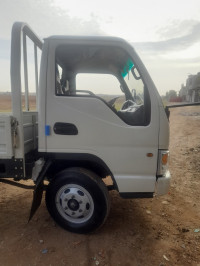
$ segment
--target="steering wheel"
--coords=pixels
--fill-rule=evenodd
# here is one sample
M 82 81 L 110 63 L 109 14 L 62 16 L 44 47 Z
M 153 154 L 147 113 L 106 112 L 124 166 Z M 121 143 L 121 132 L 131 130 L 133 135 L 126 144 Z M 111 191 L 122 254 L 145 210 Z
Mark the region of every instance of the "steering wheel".
M 136 103 L 135 102 L 131 100 L 129 100 L 125 101 L 122 105 L 121 110 L 125 110 L 132 106 L 134 106 Z

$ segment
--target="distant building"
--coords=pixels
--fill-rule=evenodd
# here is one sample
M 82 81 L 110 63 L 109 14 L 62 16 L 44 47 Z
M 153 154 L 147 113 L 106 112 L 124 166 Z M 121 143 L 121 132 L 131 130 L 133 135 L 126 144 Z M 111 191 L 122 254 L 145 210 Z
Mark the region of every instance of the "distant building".
M 181 86 L 181 90 L 179 92 L 179 96 L 181 97 L 182 101 L 191 102 L 199 102 L 200 100 L 200 72 L 199 72 L 195 75 L 189 75 L 186 81 L 186 85 L 185 87 L 183 83 Z

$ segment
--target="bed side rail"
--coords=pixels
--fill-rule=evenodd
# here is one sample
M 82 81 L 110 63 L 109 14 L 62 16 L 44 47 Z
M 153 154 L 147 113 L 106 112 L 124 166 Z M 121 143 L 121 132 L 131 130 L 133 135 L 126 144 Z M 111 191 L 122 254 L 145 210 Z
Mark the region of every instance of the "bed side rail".
M 23 122 L 22 97 L 22 86 L 21 77 L 24 76 L 25 103 L 25 111 L 29 111 L 29 86 L 28 81 L 27 46 L 27 37 L 33 42 L 34 46 L 34 54 L 35 76 L 36 98 L 37 102 L 38 88 L 38 49 L 42 50 L 43 43 L 40 39 L 25 22 L 20 22 L 14 23 L 12 28 L 11 45 L 11 66 L 10 70 L 11 80 L 12 102 L 12 109 L 13 115 L 16 119 L 18 124 L 17 133 L 17 141 L 14 153 L 14 157 L 17 159 L 22 159 L 24 162 L 24 139 Z M 21 74 L 22 56 L 23 54 L 23 60 L 24 72 L 22 76 Z

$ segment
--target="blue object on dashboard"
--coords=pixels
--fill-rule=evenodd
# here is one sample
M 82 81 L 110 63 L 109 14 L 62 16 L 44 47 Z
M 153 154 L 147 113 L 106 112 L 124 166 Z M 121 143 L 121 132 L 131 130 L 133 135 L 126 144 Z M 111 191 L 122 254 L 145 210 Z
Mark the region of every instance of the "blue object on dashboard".
M 126 64 L 121 72 L 121 74 L 123 78 L 126 77 L 126 76 L 131 69 L 134 65 L 134 64 L 131 59 L 128 59 L 126 63 Z

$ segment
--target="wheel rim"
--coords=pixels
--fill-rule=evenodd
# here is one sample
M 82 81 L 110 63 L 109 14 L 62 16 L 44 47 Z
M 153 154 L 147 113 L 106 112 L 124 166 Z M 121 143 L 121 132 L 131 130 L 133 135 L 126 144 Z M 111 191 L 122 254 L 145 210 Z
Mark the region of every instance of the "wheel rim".
M 56 195 L 55 202 L 56 200 L 56 206 L 58 210 L 58 211 L 63 218 L 70 222 L 78 224 L 79 223 L 83 223 L 89 220 L 91 217 L 93 213 L 94 209 L 94 203 L 92 198 L 89 192 L 84 188 L 83 187 L 76 184 L 68 184 L 60 188 Z

